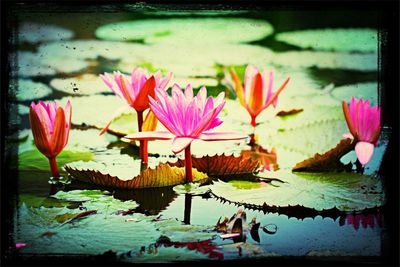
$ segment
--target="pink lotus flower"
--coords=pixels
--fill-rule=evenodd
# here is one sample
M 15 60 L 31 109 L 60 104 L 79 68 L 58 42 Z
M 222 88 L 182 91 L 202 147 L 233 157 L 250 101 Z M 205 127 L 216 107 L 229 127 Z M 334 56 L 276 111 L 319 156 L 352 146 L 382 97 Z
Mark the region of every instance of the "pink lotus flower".
M 188 182 L 192 181 L 191 173 L 192 165 L 191 160 L 190 145 L 194 140 L 199 139 L 206 141 L 231 140 L 246 139 L 246 135 L 236 133 L 206 132 L 221 124 L 223 122 L 217 117 L 224 106 L 225 102 L 223 92 L 218 95 L 216 99 L 212 97 L 207 97 L 207 90 L 203 86 L 194 98 L 192 87 L 189 83 L 184 92 L 176 83 L 172 89 L 172 97 L 170 97 L 166 91 L 160 88 L 156 89 L 156 100 L 149 96 L 150 103 L 150 107 L 158 119 L 170 132 L 144 132 L 132 134 L 124 137 L 133 140 L 164 140 L 173 139 L 172 148 L 172 152 L 176 154 L 185 150 L 185 159 L 186 175 Z
M 170 72 L 166 78 L 162 78 L 159 71 L 150 77 L 146 69 L 137 68 L 132 71 L 131 77 L 129 77 L 119 72 L 113 72 L 113 75 L 106 73 L 100 76 L 109 88 L 119 97 L 123 99 L 128 103 L 129 107 L 133 108 L 136 110 L 138 118 L 138 132 L 142 131 L 143 117 L 143 111 L 149 108 L 149 103 L 148 96 L 155 97 L 154 88 L 160 88 L 165 89 L 172 77 L 172 72 Z M 140 148 L 140 155 L 143 162 L 147 164 L 147 142 L 141 141 Z M 127 106 L 117 110 L 100 133 L 101 136 L 107 130 L 114 118 L 128 108 Z M 148 114 L 147 118 L 151 118 L 151 114 Z
M 356 143 L 355 149 L 358 159 L 362 165 L 367 164 L 371 158 L 374 150 L 374 146 L 376 146 L 380 135 L 380 106 L 372 107 L 367 99 L 364 103 L 361 97 L 357 102 L 352 96 L 350 103 L 350 110 L 346 101 L 342 102 L 343 111 L 350 133 L 344 135 L 344 137 L 354 139 Z
M 254 128 L 256 125 L 256 117 L 265 109 L 272 104 L 276 108 L 278 96 L 281 92 L 286 86 L 290 78 L 287 78 L 286 80 L 279 88 L 276 92 L 272 92 L 273 86 L 274 75 L 272 71 L 268 74 L 265 70 L 263 74 L 258 69 L 250 65 L 248 65 L 246 69 L 244 80 L 244 85 L 243 87 L 242 82 L 232 67 L 231 71 L 231 75 L 235 83 L 236 93 L 241 105 L 245 107 L 249 113 L 251 117 L 251 124 Z
M 31 103 L 29 114 L 29 119 L 35 144 L 39 151 L 49 159 L 51 169 L 53 177 L 59 177 L 58 167 L 55 158 L 67 144 L 71 122 L 71 106 L 69 101 L 68 101 L 64 110 L 56 101 L 47 103 L 47 104 L 40 100 L 37 104 Z
M 148 94 L 154 97 L 154 88 L 161 88 L 165 89 L 173 75 L 170 71 L 167 77 L 163 78 L 162 79 L 160 71 L 149 77 L 147 70 L 141 68 L 137 68 L 133 70 L 131 76 L 129 77 L 119 72 L 120 71 L 113 72 L 113 75 L 106 73 L 100 76 L 109 88 L 118 96 L 123 99 L 133 108 L 137 111 L 143 111 L 149 108 Z

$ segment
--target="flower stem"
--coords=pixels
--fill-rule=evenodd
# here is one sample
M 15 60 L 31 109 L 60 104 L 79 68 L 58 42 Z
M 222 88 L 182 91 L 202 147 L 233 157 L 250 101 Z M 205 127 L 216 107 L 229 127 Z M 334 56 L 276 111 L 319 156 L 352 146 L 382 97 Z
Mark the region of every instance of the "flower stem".
M 252 115 L 251 120 L 251 124 L 255 129 L 256 125 L 256 117 L 253 117 Z
M 192 171 L 192 159 L 190 147 L 190 144 L 186 147 L 185 152 L 185 165 L 186 181 L 189 183 L 193 182 Z
M 60 177 L 57 164 L 56 159 L 55 157 L 51 157 L 53 158 L 49 158 L 50 167 L 52 175 L 52 177 L 58 178 L 59 177 Z
M 148 141 L 144 140 L 140 140 L 140 157 L 143 163 L 147 165 L 148 161 Z M 142 131 L 143 119 L 143 111 L 137 111 L 138 123 L 138 131 L 140 132 Z

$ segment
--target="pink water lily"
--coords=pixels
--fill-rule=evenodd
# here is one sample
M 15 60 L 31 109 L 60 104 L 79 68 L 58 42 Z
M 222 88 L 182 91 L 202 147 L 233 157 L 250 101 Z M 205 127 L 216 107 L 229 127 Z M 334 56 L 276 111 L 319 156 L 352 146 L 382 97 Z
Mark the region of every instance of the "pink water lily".
M 133 108 L 136 110 L 138 118 L 138 132 L 142 131 L 143 115 L 144 110 L 149 109 L 149 101 L 148 96 L 155 97 L 155 88 L 161 88 L 165 90 L 173 75 L 171 71 L 165 78 L 162 78 L 161 73 L 159 71 L 150 76 L 146 70 L 141 68 L 134 68 L 130 77 L 117 71 L 112 74 L 106 73 L 100 76 L 107 86 L 119 97 L 125 100 L 129 106 L 122 107 L 116 111 L 100 133 L 101 136 L 109 127 L 114 118 L 120 114 L 129 107 Z M 140 149 L 140 155 L 143 162 L 147 164 L 147 142 L 141 140 Z
M 172 97 L 170 97 L 166 91 L 160 88 L 156 88 L 156 99 L 149 97 L 150 103 L 150 107 L 158 119 L 169 131 L 148 132 L 144 132 L 132 134 L 124 137 L 133 140 L 164 140 L 173 139 L 172 146 L 172 152 L 176 154 L 185 150 L 185 161 L 186 175 L 188 182 L 192 181 L 192 169 L 190 145 L 194 140 L 199 139 L 206 141 L 233 140 L 245 139 L 247 136 L 242 134 L 229 132 L 207 132 L 220 125 L 223 122 L 217 117 L 225 103 L 223 91 L 215 99 L 211 96 L 207 98 L 207 91 L 205 87 L 201 88 L 196 96 L 194 96 L 192 87 L 189 83 L 184 91 L 176 84 L 172 87 Z
M 345 137 L 354 139 L 356 143 L 355 149 L 357 157 L 361 164 L 363 165 L 367 164 L 373 155 L 374 147 L 377 145 L 380 133 L 380 106 L 371 107 L 368 100 L 363 101 L 361 97 L 357 102 L 353 96 L 350 101 L 350 109 L 348 106 L 347 102 L 343 100 L 342 105 L 344 114 L 350 133 L 343 136 Z
M 29 112 L 29 119 L 35 144 L 39 151 L 49 159 L 51 169 L 53 177 L 59 177 L 58 166 L 57 168 L 56 157 L 67 144 L 71 122 L 71 106 L 70 101 L 68 101 L 64 110 L 56 101 L 47 103 L 47 104 L 40 100 L 37 105 L 32 101 Z
M 286 86 L 290 78 L 287 78 L 283 84 L 275 92 L 271 91 L 273 90 L 274 73 L 265 71 L 262 73 L 258 68 L 248 65 L 245 72 L 244 81 L 244 85 L 242 85 L 242 82 L 232 67 L 231 72 L 231 76 L 235 83 L 235 87 L 237 96 L 242 106 L 246 108 L 249 113 L 251 117 L 251 124 L 254 128 L 256 125 L 256 118 L 261 112 L 267 108 L 272 104 L 276 108 L 278 96 Z

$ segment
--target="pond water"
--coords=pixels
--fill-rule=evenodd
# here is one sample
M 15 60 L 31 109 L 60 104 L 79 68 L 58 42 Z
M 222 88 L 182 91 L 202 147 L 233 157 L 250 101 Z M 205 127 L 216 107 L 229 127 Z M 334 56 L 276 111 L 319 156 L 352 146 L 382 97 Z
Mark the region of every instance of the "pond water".
M 315 174 L 294 174 L 291 170 L 298 162 L 334 148 L 348 131 L 340 102 L 353 96 L 370 100 L 373 105 L 379 105 L 377 18 L 375 12 L 326 12 L 323 20 L 318 12 L 227 10 L 182 11 L 139 5 L 127 5 L 123 11 L 108 7 L 100 12 L 88 9 L 78 13 L 73 8 L 56 12 L 42 7 L 34 11 L 23 8 L 17 12 L 9 92 L 12 108 L 17 112 L 10 112 L 10 141 L 7 149 L 16 152 L 13 168 L 18 172 L 18 190 L 15 200 L 12 240 L 22 246 L 13 251 L 20 257 L 59 255 L 65 256 L 112 254 L 118 262 L 169 262 L 232 259 L 263 259 L 282 256 L 334 257 L 339 260 L 343 257 L 381 256 L 386 241 L 383 208 L 386 197 L 378 171 L 392 130 L 384 125 L 380 139 L 371 161 L 361 170 L 355 165 L 356 157 L 354 151 L 345 155 L 340 162 L 350 165 L 350 171 L 333 170 Z M 250 153 L 264 165 L 256 176 L 248 174 L 241 178 L 213 175 L 213 181 L 203 186 L 154 188 L 124 190 L 85 183 L 72 177 L 72 183 L 65 185 L 48 185 L 50 174 L 46 158 L 36 150 L 29 127 L 28 108 L 31 101 L 57 99 L 63 106 L 69 98 L 73 107 L 72 128 L 68 145 L 57 158 L 59 166 L 66 164 L 82 169 L 101 165 L 105 173 L 127 180 L 140 174 L 139 148 L 119 137 L 137 130 L 134 111 L 120 116 L 105 135 L 99 136 L 100 130 L 118 107 L 124 104 L 101 81 L 98 74 L 119 70 L 129 73 L 136 65 L 150 70 L 173 71 L 175 79 L 183 86 L 190 81 L 197 90 L 204 84 L 211 96 L 226 91 L 226 105 L 220 116 L 225 122 L 220 126 L 220 131 L 236 131 L 254 135 L 256 145 L 247 142 L 193 142 L 193 156 Z M 276 108 L 269 107 L 256 119 L 259 123 L 254 130 L 250 125 L 250 117 L 236 99 L 226 70 L 233 66 L 242 78 L 247 64 L 274 70 L 277 86 L 290 76 L 288 87 L 281 94 Z M 236 214 L 240 209 L 246 213 L 246 219 L 240 220 L 243 233 L 241 238 L 222 238 L 216 227 L 218 220 Z M 172 155 L 170 141 L 149 142 L 149 163 L 151 167 L 183 157 Z M 275 116 L 280 111 L 288 112 L 295 109 L 302 111 L 286 116 Z M 254 217 L 259 227 L 250 222 Z M 62 176 L 69 177 L 63 169 Z

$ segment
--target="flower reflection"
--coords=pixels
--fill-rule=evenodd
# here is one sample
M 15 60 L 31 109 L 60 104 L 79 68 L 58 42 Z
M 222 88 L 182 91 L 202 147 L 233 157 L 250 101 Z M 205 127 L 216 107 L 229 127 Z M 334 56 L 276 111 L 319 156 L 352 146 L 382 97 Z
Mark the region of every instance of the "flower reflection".
M 256 138 L 254 134 L 250 134 L 250 141 L 248 145 L 252 148 L 249 150 L 242 150 L 241 152 L 241 156 L 255 160 L 259 161 L 261 166 L 261 172 L 266 171 L 275 171 L 279 169 L 279 167 L 277 163 L 277 154 L 275 148 L 273 148 L 269 151 L 256 143 Z
M 383 218 L 383 214 L 379 212 L 375 214 L 354 214 L 342 215 L 339 219 L 339 224 L 340 226 L 344 226 L 347 221 L 347 225 L 353 225 L 354 229 L 357 230 L 359 229 L 360 225 L 365 229 L 369 226 L 369 227 L 374 228 L 376 224 L 380 227 L 382 227 Z

